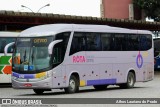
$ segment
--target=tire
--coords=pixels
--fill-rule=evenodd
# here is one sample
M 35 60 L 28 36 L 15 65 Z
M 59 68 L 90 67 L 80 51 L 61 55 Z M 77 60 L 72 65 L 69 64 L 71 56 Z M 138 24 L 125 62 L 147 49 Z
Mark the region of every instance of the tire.
M 135 81 L 135 76 L 133 72 L 129 72 L 127 78 L 127 83 L 123 84 L 120 84 L 120 88 L 133 88 L 136 80 Z
M 97 90 L 105 90 L 106 89 L 108 85 L 94 85 L 93 87 Z
M 34 92 L 39 95 L 43 94 L 44 90 L 40 89 L 33 89 Z
M 79 91 L 79 82 L 75 76 L 73 75 L 71 75 L 69 82 L 69 86 L 68 87 L 64 89 L 66 93 L 74 93 Z

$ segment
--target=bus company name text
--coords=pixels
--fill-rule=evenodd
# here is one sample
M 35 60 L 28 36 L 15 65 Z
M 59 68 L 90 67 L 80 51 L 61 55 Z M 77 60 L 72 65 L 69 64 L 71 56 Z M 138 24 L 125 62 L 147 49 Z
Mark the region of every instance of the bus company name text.
M 73 63 L 81 63 L 90 62 L 94 62 L 94 58 L 90 56 L 84 57 L 86 56 L 80 56 L 76 55 L 78 56 L 73 56 L 72 59 Z

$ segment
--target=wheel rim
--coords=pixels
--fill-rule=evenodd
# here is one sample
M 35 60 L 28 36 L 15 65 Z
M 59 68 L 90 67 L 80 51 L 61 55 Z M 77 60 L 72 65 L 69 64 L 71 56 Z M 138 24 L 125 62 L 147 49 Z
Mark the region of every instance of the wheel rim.
M 128 78 L 128 83 L 131 87 L 132 86 L 134 82 L 134 78 L 133 75 L 130 75 Z
M 75 81 L 74 80 L 70 80 L 70 86 L 71 90 L 74 90 L 75 88 Z

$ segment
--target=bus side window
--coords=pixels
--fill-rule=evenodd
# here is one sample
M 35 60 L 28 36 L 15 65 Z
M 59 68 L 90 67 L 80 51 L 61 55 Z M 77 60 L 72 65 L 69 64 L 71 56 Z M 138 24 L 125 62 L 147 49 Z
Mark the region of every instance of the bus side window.
M 126 46 L 128 46 L 128 51 L 139 51 L 139 39 L 138 35 L 129 34 L 128 37 L 128 41 Z
M 54 48 L 53 51 L 54 55 L 53 60 L 53 64 L 61 63 L 62 61 L 61 57 L 62 53 L 61 52 L 62 50 L 58 48 Z
M 152 39 L 151 35 L 140 35 L 140 50 L 147 50 L 151 48 L 152 46 Z
M 14 40 L 16 39 L 9 37 L 5 38 L 4 38 L 0 40 L 0 53 L 3 53 L 4 52 L 4 48 L 8 43 L 16 41 Z M 9 46 L 8 53 L 12 53 L 13 51 L 13 47 L 14 46 L 10 47 Z
M 126 43 L 125 38 L 125 34 L 115 34 L 114 41 L 114 51 L 125 51 L 126 49 Z
M 102 34 L 101 35 L 102 47 L 102 51 L 108 51 L 112 50 L 112 43 L 113 45 L 111 35 L 112 34 L 104 33 Z
M 6 39 L 2 39 L 0 42 L 1 43 L 0 46 L 0 52 L 3 53 L 4 52 L 4 48 L 6 44 L 7 44 Z
M 74 33 L 72 41 L 70 50 L 70 54 L 68 55 L 71 55 L 77 52 L 84 51 L 86 50 L 86 40 L 85 33 Z
M 101 41 L 100 34 L 98 33 L 86 33 L 87 47 L 87 51 L 100 51 L 102 50 L 101 46 L 102 47 L 101 45 Z

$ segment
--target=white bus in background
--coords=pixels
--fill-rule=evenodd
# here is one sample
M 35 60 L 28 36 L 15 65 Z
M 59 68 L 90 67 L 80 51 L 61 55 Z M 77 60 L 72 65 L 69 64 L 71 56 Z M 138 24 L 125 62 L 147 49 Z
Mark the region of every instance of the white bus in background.
M 19 34 L 18 32 L 12 32 L 4 31 L 0 31 L 0 83 L 11 83 L 11 77 L 12 65 L 11 67 L 12 61 L 12 57 L 11 57 L 12 55 L 11 54 L 13 49 L 11 47 L 8 49 L 8 53 L 10 53 L 6 56 L 4 56 L 4 48 L 7 44 L 11 42 L 15 42 L 16 38 Z
M 41 94 L 45 91 L 50 91 L 51 89 L 58 88 L 62 89 L 69 93 L 73 93 L 78 91 L 80 86 L 94 86 L 95 89 L 105 89 L 109 85 L 114 85 L 116 84 L 123 88 L 132 88 L 136 82 L 140 82 L 148 81 L 152 80 L 154 76 L 153 45 L 152 37 L 152 33 L 148 31 L 138 30 L 133 30 L 102 25 L 91 25 L 69 24 L 51 24 L 47 25 L 43 25 L 30 28 L 21 32 L 15 44 L 15 48 L 13 54 L 13 61 L 12 84 L 13 88 L 33 89 L 36 94 Z

